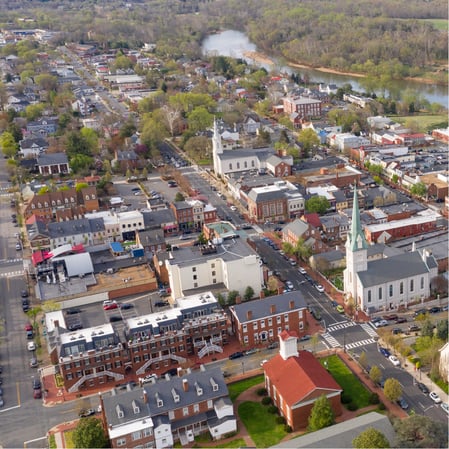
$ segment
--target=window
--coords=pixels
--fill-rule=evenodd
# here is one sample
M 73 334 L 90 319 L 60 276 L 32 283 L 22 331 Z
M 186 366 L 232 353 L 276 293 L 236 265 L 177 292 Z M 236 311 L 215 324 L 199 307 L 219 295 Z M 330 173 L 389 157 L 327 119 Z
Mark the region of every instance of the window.
M 213 405 L 213 401 L 212 400 L 208 400 L 207 403 L 207 405 L 208 409 L 212 409 Z
M 281 322 L 281 316 L 277 316 L 276 319 L 277 324 L 280 324 Z
M 215 263 L 212 263 L 211 266 L 211 268 L 215 268 Z
M 197 403 L 195 403 L 193 409 L 194 412 L 197 413 L 199 412 L 199 404 Z
M 240 164 L 241 163 L 237 162 L 237 169 L 240 169 Z
M 197 275 L 193 275 L 193 280 L 197 280 Z
M 248 343 L 249 342 L 249 338 L 246 334 L 244 337 L 244 343 Z
M 410 281 L 410 291 L 413 292 L 414 290 L 414 281 L 412 278 Z
M 393 295 L 393 286 L 391 283 L 389 286 L 389 296 L 392 297 Z
M 421 290 L 424 289 L 424 277 L 421 277 L 420 282 L 420 286 Z
M 380 301 L 382 298 L 382 289 L 383 288 L 379 287 L 378 292 L 378 297 Z
M 257 322 L 254 322 L 253 325 L 253 329 L 256 330 L 258 329 L 258 325 Z
M 192 267 L 192 272 L 196 272 L 196 267 Z
M 404 286 L 403 282 L 400 282 L 400 294 L 403 294 L 404 292 Z
M 368 290 L 368 302 L 371 302 L 372 300 L 371 290 Z
M 265 328 L 265 320 L 261 320 L 260 323 L 261 328 Z
M 284 321 L 287 322 L 288 322 L 289 318 L 288 314 L 284 314 Z
M 242 328 L 242 332 L 245 333 L 247 332 L 247 325 L 245 324 L 243 324 Z
M 170 409 L 169 414 L 168 416 L 170 420 L 173 420 L 175 417 L 174 411 L 172 409 L 171 411 Z
M 268 318 L 268 326 L 272 326 L 272 318 Z
M 216 274 L 216 272 L 214 271 L 212 271 L 212 276 L 215 276 Z
M 143 430 L 143 436 L 146 437 L 151 436 L 152 434 L 152 428 L 146 428 L 144 429 Z
M 183 407 L 183 416 L 188 416 L 189 412 L 189 408 L 187 407 Z
M 229 170 L 232 170 L 233 169 L 232 164 L 233 163 L 229 163 Z
M 126 438 L 120 438 L 119 440 L 118 438 L 116 442 L 117 446 L 125 446 L 126 444 Z
M 141 439 L 141 432 L 139 431 L 137 431 L 132 433 L 132 440 L 135 441 Z

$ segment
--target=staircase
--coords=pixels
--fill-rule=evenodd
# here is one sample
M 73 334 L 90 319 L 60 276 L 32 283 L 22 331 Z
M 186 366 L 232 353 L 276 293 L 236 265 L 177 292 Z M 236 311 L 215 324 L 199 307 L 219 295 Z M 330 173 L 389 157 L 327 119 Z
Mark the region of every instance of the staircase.
M 71 393 L 78 391 L 79 387 L 87 380 L 102 376 L 107 375 L 114 378 L 116 380 L 120 380 L 124 379 L 124 375 L 117 373 L 109 371 L 101 371 L 101 372 L 89 374 L 89 375 L 82 376 L 79 380 L 68 389 L 68 392 Z
M 207 344 L 198 352 L 198 356 L 200 359 L 205 356 L 208 355 L 213 352 L 217 352 L 221 353 L 224 351 L 223 350 L 220 346 L 213 344 Z

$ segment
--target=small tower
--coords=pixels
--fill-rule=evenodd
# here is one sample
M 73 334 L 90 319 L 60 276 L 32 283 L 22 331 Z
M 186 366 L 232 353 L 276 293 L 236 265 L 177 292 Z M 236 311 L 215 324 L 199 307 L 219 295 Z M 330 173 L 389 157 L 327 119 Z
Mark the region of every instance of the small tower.
M 347 236 L 347 240 L 345 245 L 346 249 L 346 268 L 344 272 L 344 290 L 346 294 L 351 296 L 359 304 L 358 298 L 356 273 L 366 271 L 368 267 L 367 252 L 368 244 L 366 240 L 365 235 L 360 222 L 360 214 L 358 202 L 357 188 L 354 185 L 354 192 L 352 216 L 351 229 Z
M 221 167 L 220 162 L 218 156 L 223 153 L 223 148 L 222 144 L 221 137 L 218 130 L 218 126 L 215 117 L 214 122 L 212 142 L 213 164 L 214 171 L 216 175 L 221 175 Z
M 296 333 L 297 332 L 284 330 L 279 334 L 280 350 L 280 354 L 284 361 L 291 357 L 298 357 L 299 355 L 297 347 L 297 341 L 298 337 Z

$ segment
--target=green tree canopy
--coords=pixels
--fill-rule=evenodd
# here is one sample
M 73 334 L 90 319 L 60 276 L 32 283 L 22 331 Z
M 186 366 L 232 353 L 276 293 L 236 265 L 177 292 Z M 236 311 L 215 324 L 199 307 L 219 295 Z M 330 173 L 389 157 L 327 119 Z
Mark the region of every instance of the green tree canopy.
M 204 131 L 212 125 L 213 121 L 213 116 L 204 106 L 198 106 L 193 111 L 188 114 L 188 119 L 189 130 L 193 133 L 197 133 L 201 131 Z
M 25 110 L 25 114 L 26 118 L 30 121 L 33 121 L 37 119 L 42 116 L 43 110 L 45 109 L 45 105 L 42 103 L 39 103 L 35 104 L 31 104 L 27 106 Z
M 181 192 L 177 192 L 174 199 L 175 202 L 180 202 L 185 200 L 185 198 L 182 194 Z
M 448 319 L 444 319 L 439 321 L 438 320 L 436 327 L 436 332 L 437 338 L 443 341 L 447 341 L 448 339 Z
M 326 396 L 322 395 L 315 401 L 309 417 L 308 426 L 309 431 L 315 431 L 334 424 L 335 420 L 334 413 L 331 406 L 330 402 Z
M 321 196 L 315 195 L 306 201 L 305 206 L 307 212 L 313 213 L 324 214 L 329 209 L 330 205 L 329 201 L 323 196 Z
M 89 156 L 82 154 L 78 154 L 71 157 L 70 162 L 70 168 L 76 173 L 82 172 L 83 170 L 87 170 L 92 164 L 93 162 L 93 158 Z
M 371 380 L 376 384 L 377 384 L 381 381 L 382 377 L 382 373 L 380 369 L 380 368 L 375 365 L 371 367 L 369 374 Z
M 244 295 L 243 297 L 245 301 L 247 301 L 251 300 L 254 296 L 254 290 L 251 286 L 247 286 L 247 288 L 245 290 Z
M 362 432 L 355 438 L 353 439 L 352 444 L 353 448 L 359 449 L 380 448 L 391 448 L 388 439 L 379 430 L 369 427 Z
M 385 380 L 384 389 L 384 393 L 387 399 L 388 399 L 393 402 L 395 402 L 401 397 L 402 393 L 402 388 L 398 380 L 397 380 L 393 378 L 389 378 Z
M 415 184 L 410 188 L 410 193 L 413 195 L 420 196 L 418 197 L 423 197 L 426 195 L 427 191 L 427 186 L 423 182 L 419 182 Z
M 314 130 L 310 128 L 306 128 L 306 129 L 301 130 L 298 136 L 298 141 L 301 145 L 304 151 L 304 153 L 308 154 L 311 149 L 315 146 L 320 144 L 320 141 L 318 136 Z
M 426 416 L 416 414 L 404 419 L 398 419 L 393 423 L 396 433 L 395 447 L 420 448 L 448 448 L 448 441 L 447 422 L 443 423 Z
M 103 428 L 101 420 L 92 417 L 88 417 L 79 420 L 78 424 L 73 432 L 73 443 L 75 448 L 106 448 L 109 444 L 108 438 Z
M 6 131 L 0 135 L 0 144 L 3 154 L 8 158 L 13 158 L 17 153 L 18 149 L 18 145 L 15 140 L 13 135 L 10 132 Z

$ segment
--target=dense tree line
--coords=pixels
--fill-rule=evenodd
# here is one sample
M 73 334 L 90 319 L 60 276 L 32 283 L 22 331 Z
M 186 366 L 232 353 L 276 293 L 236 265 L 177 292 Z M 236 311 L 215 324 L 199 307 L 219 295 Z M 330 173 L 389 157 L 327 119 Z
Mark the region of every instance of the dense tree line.
M 156 43 L 158 54 L 175 58 L 180 56 L 199 57 L 201 50 L 201 42 L 208 33 L 221 29 L 231 28 L 247 32 L 252 41 L 264 52 L 295 62 L 328 67 L 342 71 L 356 71 L 378 77 L 385 75 L 392 78 L 428 75 L 433 69 L 435 79 L 447 80 L 447 70 L 441 69 L 446 64 L 448 51 L 447 33 L 437 29 L 431 19 L 448 19 L 446 0 L 431 0 L 424 3 L 420 0 L 376 1 L 361 0 L 357 2 L 349 0 L 304 0 L 300 2 L 296 0 L 249 0 L 242 2 L 235 0 L 152 0 L 131 2 L 126 9 L 121 2 L 50 0 L 46 2 L 21 3 L 22 10 L 2 7 L 1 27 L 13 23 L 15 27 L 30 27 L 29 23 L 16 21 L 19 17 L 27 14 L 35 17 L 37 27 L 63 31 L 59 43 L 69 40 L 83 42 L 94 40 L 105 48 L 119 48 L 134 47 L 144 42 Z

